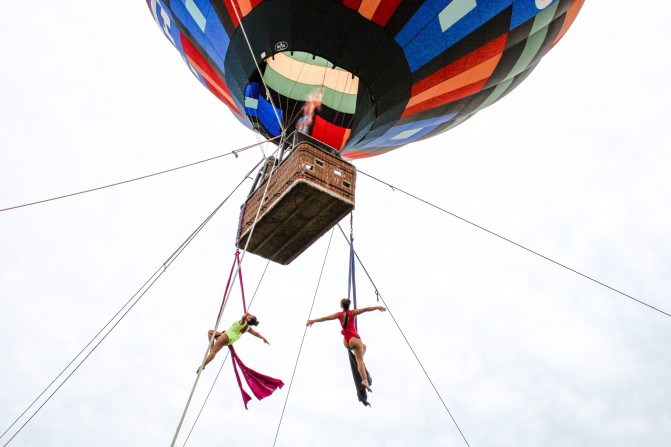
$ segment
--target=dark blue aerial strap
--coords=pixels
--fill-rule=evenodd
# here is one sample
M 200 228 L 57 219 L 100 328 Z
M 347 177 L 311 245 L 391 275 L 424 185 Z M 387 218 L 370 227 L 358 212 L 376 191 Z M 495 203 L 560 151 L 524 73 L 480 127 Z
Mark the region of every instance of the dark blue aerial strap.
M 353 214 L 350 214 L 350 253 L 349 264 L 348 287 L 348 299 L 351 299 L 353 303 L 353 309 L 357 309 L 356 289 L 355 272 L 355 255 L 353 243 Z M 355 319 L 355 326 L 358 331 L 358 325 Z
M 348 282 L 348 299 L 352 300 L 354 306 L 353 309 L 357 309 L 356 292 L 355 269 L 356 254 L 355 256 L 353 241 L 353 216 L 351 213 L 350 218 L 350 260 Z M 367 399 L 367 391 L 361 384 L 361 377 L 358 371 L 357 363 L 354 355 L 352 351 L 348 350 L 348 355 L 349 359 L 358 399 L 365 406 L 371 406 Z M 372 379 L 367 369 L 366 370 L 367 380 L 369 384 L 372 384 Z M 358 323 L 355 318 L 355 327 L 358 331 Z

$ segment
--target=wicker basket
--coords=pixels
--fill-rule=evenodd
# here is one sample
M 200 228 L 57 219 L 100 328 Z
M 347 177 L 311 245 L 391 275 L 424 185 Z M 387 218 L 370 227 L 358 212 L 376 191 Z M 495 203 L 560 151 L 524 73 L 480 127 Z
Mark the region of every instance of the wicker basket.
M 308 142 L 299 142 L 282 162 L 275 169 L 268 185 L 268 179 L 264 180 L 243 205 L 238 233 L 237 246 L 250 252 L 284 265 L 288 264 L 292 261 L 354 209 L 354 200 L 356 173 L 354 166 Z

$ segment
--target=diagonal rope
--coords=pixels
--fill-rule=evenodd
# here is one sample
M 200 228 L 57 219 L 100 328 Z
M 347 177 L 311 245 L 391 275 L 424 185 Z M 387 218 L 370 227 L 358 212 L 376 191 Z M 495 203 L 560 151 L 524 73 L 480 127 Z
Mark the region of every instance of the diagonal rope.
M 181 416 L 171 443 L 171 447 L 174 447 L 191 402 L 195 393 L 196 388 L 203 370 L 206 359 L 209 352 L 214 341 L 214 335 L 218 328 L 230 295 L 242 265 L 243 260 L 247 252 L 248 245 L 250 244 L 255 228 L 259 218 L 262 207 L 260 205 L 258 208 L 244 248 L 240 257 L 237 262 L 235 273 L 233 273 L 233 281 L 227 289 L 223 298 L 220 312 L 214 327 L 213 332 L 201 362 L 201 366 L 198 370 L 195 380 Z M 276 164 L 273 164 L 268 177 L 266 181 L 266 185 L 260 203 L 264 203 L 272 179 L 277 167 Z M 268 162 L 266 157 L 263 162 Z M 272 154 L 276 154 L 279 148 Z
M 226 354 L 222 363 L 204 400 L 204 401 L 184 442 L 183 447 L 185 447 L 201 415 L 217 381 L 229 356 L 230 351 L 226 351 Z M 266 264 L 266 265 L 252 297 L 249 304 L 250 309 L 257 293 L 264 278 L 270 262 L 270 259 Z
M 288 118 L 286 122 L 291 125 L 298 116 L 301 109 L 298 109 L 299 100 L 293 98 L 292 96 L 300 78 L 306 66 L 305 62 L 302 62 L 300 68 L 298 75 L 293 81 L 292 87 L 287 96 L 286 94 L 286 111 L 285 113 Z M 291 72 L 295 71 L 295 63 L 300 61 L 298 61 L 291 56 L 292 61 L 291 64 Z M 278 92 L 277 93 L 281 102 L 282 95 Z M 293 102 L 290 112 L 289 109 L 290 102 Z
M 267 96 L 272 106 L 274 114 L 279 125 L 281 130 L 281 135 L 284 139 L 286 132 L 283 125 L 282 121 L 277 113 L 277 109 L 275 105 L 267 85 L 265 81 L 259 65 L 256 59 L 255 54 L 248 37 L 241 17 L 238 10 L 239 6 L 238 6 L 237 2 L 231 2 L 237 20 L 239 24 L 251 56 L 253 61 L 259 74 Z
M 503 240 L 531 253 L 552 263 L 593 282 L 634 301 L 671 318 L 671 314 L 647 303 L 600 281 L 572 268 L 535 251 L 523 245 L 505 237 L 453 213 L 401 189 L 359 170 L 358 172 L 378 182 L 390 187 L 394 191 L 398 191 L 406 195 L 447 214 Z
M 450 411 L 442 397 L 416 353 L 405 335 L 386 302 L 382 297 L 377 287 L 356 252 L 354 250 L 354 254 L 359 264 L 363 269 L 375 290 L 377 298 L 382 301 L 395 324 L 418 363 L 438 397 L 451 419 L 467 446 L 471 447 L 466 438 L 451 412 Z M 339 223 L 338 227 L 348 244 L 351 244 L 348 238 Z
M 207 162 L 230 155 L 235 155 L 236 159 L 239 153 L 263 144 L 267 142 L 270 142 L 280 137 L 274 137 L 274 138 L 258 142 L 258 143 L 234 150 L 230 152 L 202 160 L 177 167 L 165 170 L 135 178 L 118 182 L 81 191 L 64 195 L 41 200 L 33 202 L 1 209 L 0 212 L 21 208 L 70 197 L 96 191 L 145 179 L 196 165 Z
M 57 376 L 35 399 L 3 433 L 0 437 L 1 439 L 36 403 L 68 369 L 93 343 L 99 336 L 105 332 L 103 336 L 81 360 L 76 366 L 64 379 L 60 384 L 18 429 L 13 435 L 3 446 L 7 446 L 30 421 L 68 380 L 89 357 L 116 327 L 121 321 L 134 307 L 168 268 L 186 248 L 207 224 L 244 182 L 248 177 L 258 166 L 257 163 L 235 188 L 167 259 L 151 276 L 140 288 L 118 311 Z M 115 320 L 117 321 L 107 329 Z
M 283 419 L 294 378 L 307 331 L 307 327 L 306 325 L 299 349 L 294 367 L 288 388 L 287 395 L 284 404 L 273 444 L 275 447 Z M 314 306 L 326 262 L 330 248 L 335 227 L 331 232 L 326 252 L 317 283 L 315 292 L 308 316 L 308 319 L 310 319 Z

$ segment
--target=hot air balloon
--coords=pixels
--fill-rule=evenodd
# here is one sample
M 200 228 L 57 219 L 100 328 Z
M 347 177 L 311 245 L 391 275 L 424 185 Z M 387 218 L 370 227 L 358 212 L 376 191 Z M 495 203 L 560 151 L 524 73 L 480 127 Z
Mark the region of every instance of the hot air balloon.
M 378 155 L 451 129 L 506 95 L 524 80 L 572 24 L 585 0 L 171 0 L 146 0 L 156 21 L 198 79 L 216 96 L 225 103 L 243 124 L 268 138 L 297 129 L 338 150 L 343 158 L 349 160 Z
M 282 147 L 293 130 L 305 136 L 291 142 L 291 161 L 280 158 L 279 176 L 283 178 L 249 197 L 243 208 L 236 245 L 274 261 L 287 265 L 354 208 L 355 168 L 345 161 L 378 155 L 451 129 L 506 95 L 524 80 L 573 23 L 585 0 L 146 0 L 154 18 L 200 82 L 229 107 L 240 122 L 269 139 L 278 137 Z

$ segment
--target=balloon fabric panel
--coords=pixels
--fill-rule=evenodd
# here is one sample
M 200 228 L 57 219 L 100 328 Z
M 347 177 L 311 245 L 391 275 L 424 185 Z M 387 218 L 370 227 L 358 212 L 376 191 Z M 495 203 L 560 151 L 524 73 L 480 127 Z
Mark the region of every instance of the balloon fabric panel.
M 437 135 L 458 125 L 505 96 L 522 82 L 575 21 L 585 0 L 180 0 L 147 0 L 147 4 L 158 26 L 180 53 L 195 76 L 247 126 L 269 138 L 298 128 L 340 150 L 343 158 L 354 159 L 381 154 L 410 143 Z

